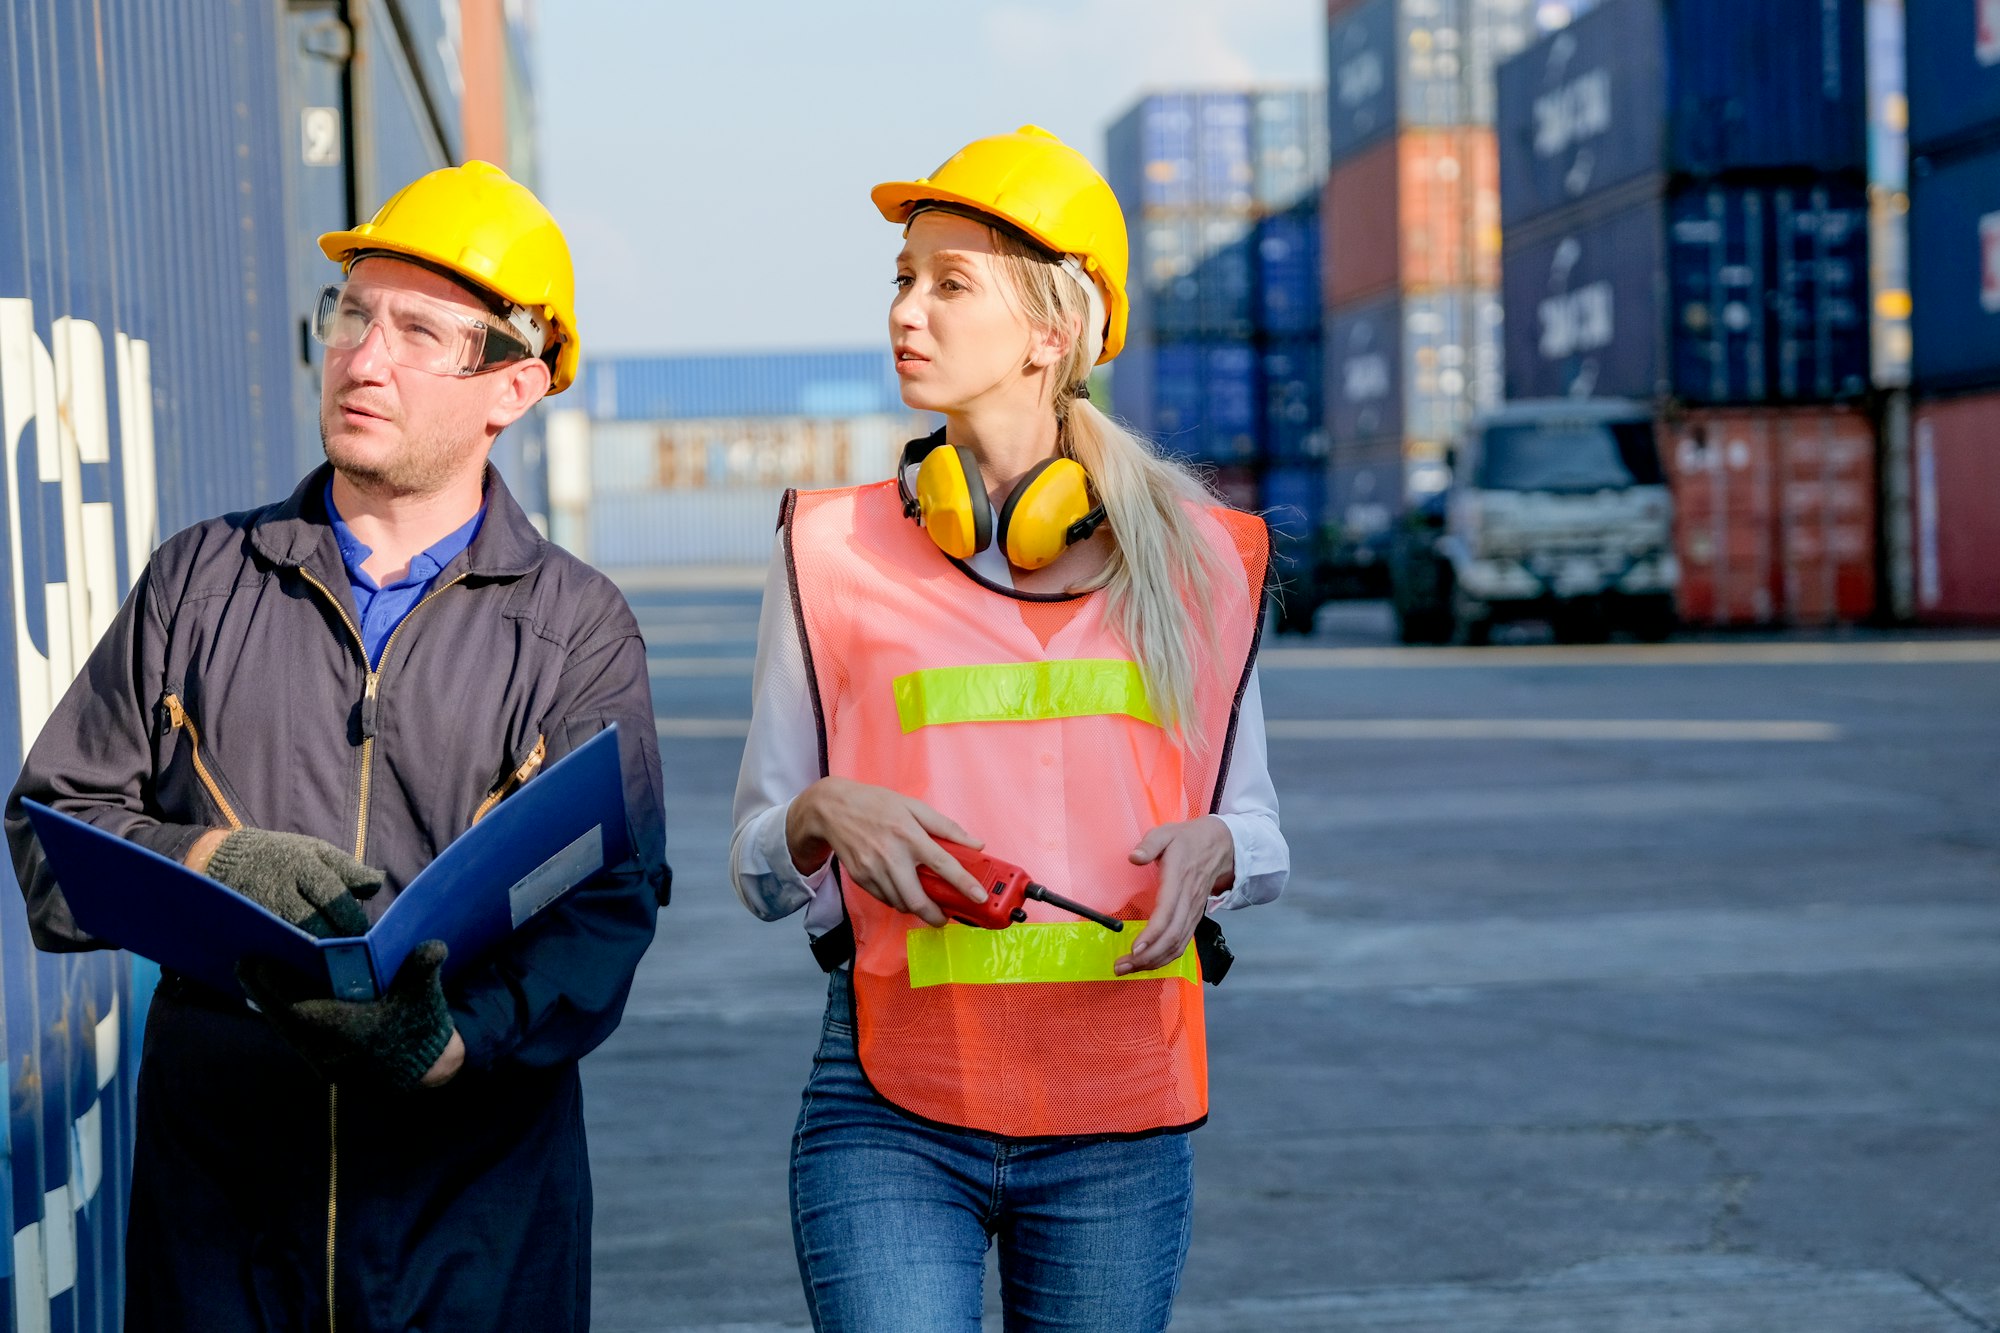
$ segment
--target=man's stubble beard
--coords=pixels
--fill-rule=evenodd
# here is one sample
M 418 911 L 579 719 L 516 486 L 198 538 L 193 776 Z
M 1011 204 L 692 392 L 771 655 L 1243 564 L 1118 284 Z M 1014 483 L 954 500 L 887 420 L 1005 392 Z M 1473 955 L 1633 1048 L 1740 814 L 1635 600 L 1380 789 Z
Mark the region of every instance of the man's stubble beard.
M 322 449 L 330 464 L 353 484 L 365 490 L 402 496 L 433 495 L 447 488 L 459 470 L 467 448 L 454 448 L 450 441 L 436 436 L 420 438 L 405 435 L 403 447 L 385 463 L 373 463 L 345 456 L 332 442 L 324 420 L 321 424 Z

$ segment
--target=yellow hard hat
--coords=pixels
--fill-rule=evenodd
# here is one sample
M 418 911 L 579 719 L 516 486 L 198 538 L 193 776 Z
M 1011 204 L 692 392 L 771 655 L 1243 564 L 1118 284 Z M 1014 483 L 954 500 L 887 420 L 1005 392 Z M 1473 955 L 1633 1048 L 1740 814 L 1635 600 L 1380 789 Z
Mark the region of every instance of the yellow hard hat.
M 1111 187 L 1086 158 L 1044 129 L 1028 124 L 1011 133 L 982 138 L 966 145 L 925 178 L 876 185 L 870 196 L 886 220 L 903 225 L 927 201 L 967 207 L 1003 221 L 1053 252 L 1076 257 L 1104 296 L 1106 318 L 1099 364 L 1113 360 L 1125 341 L 1130 307 L 1126 291 L 1130 247 L 1123 215 Z
M 475 159 L 462 166 L 432 171 L 399 190 L 366 224 L 318 237 L 322 252 L 345 269 L 363 254 L 384 253 L 409 257 L 444 269 L 541 318 L 556 349 L 550 393 L 559 393 L 574 380 L 581 354 L 575 318 L 575 286 L 571 256 L 562 231 L 538 197 L 497 167 Z

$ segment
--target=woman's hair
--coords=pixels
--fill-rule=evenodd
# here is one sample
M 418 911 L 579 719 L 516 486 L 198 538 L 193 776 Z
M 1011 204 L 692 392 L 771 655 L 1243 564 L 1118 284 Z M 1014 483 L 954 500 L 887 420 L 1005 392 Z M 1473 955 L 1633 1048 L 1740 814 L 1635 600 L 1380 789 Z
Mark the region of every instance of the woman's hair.
M 1154 714 L 1185 743 L 1199 746 L 1201 737 L 1185 725 L 1191 716 L 1199 644 L 1212 643 L 1215 628 L 1211 601 L 1202 591 L 1212 581 L 1242 577 L 1197 527 L 1193 515 L 1214 501 L 1189 469 L 1158 454 L 1149 443 L 1102 412 L 1082 395 L 1098 343 L 1087 328 L 1090 300 L 1077 281 L 1043 252 L 999 227 L 992 228 L 1001 267 L 1010 275 L 1029 324 L 1043 328 L 1076 328 L 1081 332 L 1052 374 L 1061 451 L 1084 466 L 1114 535 L 1113 551 L 1102 570 L 1075 590 L 1107 592 L 1111 620 L 1139 664 Z

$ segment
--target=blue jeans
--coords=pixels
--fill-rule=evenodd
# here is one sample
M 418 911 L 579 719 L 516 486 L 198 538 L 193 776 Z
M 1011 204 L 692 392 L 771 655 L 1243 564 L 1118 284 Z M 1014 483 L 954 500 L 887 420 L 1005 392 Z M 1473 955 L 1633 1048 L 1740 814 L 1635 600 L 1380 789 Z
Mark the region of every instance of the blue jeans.
M 796 1250 L 815 1329 L 831 1333 L 978 1333 L 986 1250 L 997 1237 L 1006 1329 L 1112 1333 L 1157 1333 L 1167 1327 L 1189 1244 L 1192 1206 L 1192 1151 L 1186 1133 L 1106 1142 L 1010 1143 L 929 1127 L 900 1113 L 871 1088 L 856 1059 L 850 977 L 840 970 L 832 975 L 826 1019 L 795 1133 L 791 1165 L 791 1206 Z

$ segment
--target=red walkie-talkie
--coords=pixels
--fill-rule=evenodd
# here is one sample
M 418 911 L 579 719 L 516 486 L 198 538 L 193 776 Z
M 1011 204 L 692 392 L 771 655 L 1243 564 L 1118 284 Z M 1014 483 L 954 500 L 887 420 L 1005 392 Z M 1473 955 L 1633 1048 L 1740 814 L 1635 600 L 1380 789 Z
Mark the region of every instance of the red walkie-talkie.
M 1023 900 L 1031 898 L 1093 921 L 1114 932 L 1122 932 L 1124 922 L 1058 895 L 1033 882 L 1023 868 L 940 837 L 937 844 L 953 856 L 989 893 L 985 903 L 975 903 L 928 867 L 918 866 L 919 882 L 929 897 L 952 919 L 976 928 L 999 930 L 1026 919 Z

